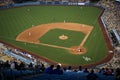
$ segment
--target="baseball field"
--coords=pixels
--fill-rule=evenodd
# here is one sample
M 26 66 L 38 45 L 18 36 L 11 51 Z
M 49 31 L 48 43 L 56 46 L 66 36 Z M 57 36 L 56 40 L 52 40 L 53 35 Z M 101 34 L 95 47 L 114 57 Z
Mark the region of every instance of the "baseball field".
M 98 19 L 98 18 L 102 11 L 100 8 L 93 7 L 79 6 L 23 6 L 25 7 L 21 7 L 3 10 L 0 11 L 0 40 L 6 42 L 24 50 L 28 51 L 40 57 L 44 58 L 49 61 L 55 62 L 56 63 L 60 63 L 66 65 L 74 65 L 76 66 L 81 65 L 92 64 L 98 62 L 102 60 L 106 57 L 108 53 L 108 49 L 99 24 Z

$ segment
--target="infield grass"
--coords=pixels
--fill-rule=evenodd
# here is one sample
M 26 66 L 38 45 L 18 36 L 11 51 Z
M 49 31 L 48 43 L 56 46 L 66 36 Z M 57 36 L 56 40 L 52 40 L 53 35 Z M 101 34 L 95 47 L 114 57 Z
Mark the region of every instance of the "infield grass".
M 66 47 L 71 48 L 69 47 L 75 46 L 79 46 L 81 42 L 85 36 L 85 34 L 79 31 L 68 30 L 62 29 L 54 29 L 50 30 L 46 33 L 39 39 L 40 41 L 40 43 L 45 43 L 46 44 L 59 46 Z M 66 40 L 63 40 L 59 38 L 60 36 L 64 35 L 68 37 Z
M 98 20 L 98 16 L 99 16 L 102 10 L 94 7 L 87 7 L 81 6 L 83 7 L 77 6 L 27 6 L 25 7 L 15 8 L 11 9 L 1 10 L 0 13 L 0 40 L 2 40 L 11 44 L 15 45 L 32 52 L 45 57 L 54 61 L 61 63 L 72 65 L 80 65 L 87 64 L 99 61 L 103 59 L 107 54 L 107 47 L 103 37 L 102 34 L 100 27 L 97 20 Z M 78 23 L 82 24 L 86 24 L 94 27 L 84 46 L 87 50 L 88 51 L 84 54 L 80 55 L 76 55 L 70 54 L 70 52 L 66 50 L 62 49 L 58 49 L 56 48 L 38 45 L 27 43 L 25 46 L 24 42 L 21 42 L 15 41 L 16 36 L 23 31 L 33 26 L 31 25 L 35 25 L 34 26 L 42 24 L 60 22 L 64 22 L 64 20 L 67 22 Z M 87 57 L 91 58 L 91 61 L 85 61 L 83 58 L 83 56 L 87 56 Z M 27 10 L 30 9 L 30 11 Z

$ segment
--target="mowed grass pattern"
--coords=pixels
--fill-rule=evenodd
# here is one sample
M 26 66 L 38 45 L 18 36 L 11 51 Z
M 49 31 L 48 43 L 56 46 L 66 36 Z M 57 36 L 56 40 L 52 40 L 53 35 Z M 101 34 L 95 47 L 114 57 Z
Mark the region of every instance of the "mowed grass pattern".
M 1 10 L 0 13 L 0 40 L 2 40 L 11 44 L 15 45 L 32 52 L 45 57 L 54 61 L 61 63 L 72 65 L 78 65 L 87 64 L 99 61 L 105 57 L 107 52 L 107 48 L 103 37 L 102 34 L 100 27 L 98 23 L 98 17 L 100 14 L 102 10 L 94 7 L 74 6 L 27 6 L 25 7 L 15 8 L 11 9 Z M 77 23 L 90 25 L 94 27 L 93 31 L 92 32 L 88 38 L 84 46 L 87 50 L 86 54 L 78 55 L 69 54 L 71 53 L 68 51 L 63 49 L 59 49 L 55 48 L 32 44 L 27 43 L 26 45 L 22 42 L 15 41 L 16 36 L 23 31 L 33 26 L 31 25 L 35 25 L 34 26 L 42 24 L 60 22 L 64 22 L 64 20 L 67 22 Z M 81 57 L 86 56 L 91 58 L 93 60 L 89 61 L 86 61 Z M 30 11 L 27 10 L 30 9 Z
M 40 43 L 45 43 L 46 44 L 59 46 L 66 47 L 71 48 L 69 47 L 75 46 L 79 46 L 83 39 L 84 39 L 85 35 L 85 34 L 79 31 L 75 31 L 62 29 L 53 29 L 51 30 L 50 30 L 46 33 L 39 39 L 40 41 Z M 66 40 L 61 40 L 59 37 L 61 36 L 64 35 L 68 37 Z

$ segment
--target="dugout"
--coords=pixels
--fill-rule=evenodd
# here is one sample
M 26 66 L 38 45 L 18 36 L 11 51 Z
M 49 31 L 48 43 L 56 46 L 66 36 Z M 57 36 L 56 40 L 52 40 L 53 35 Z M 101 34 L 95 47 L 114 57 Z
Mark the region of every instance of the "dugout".
M 120 43 L 120 36 L 117 31 L 116 29 L 112 29 L 110 32 L 110 36 L 112 40 L 112 41 L 114 44 L 114 46 L 118 46 Z

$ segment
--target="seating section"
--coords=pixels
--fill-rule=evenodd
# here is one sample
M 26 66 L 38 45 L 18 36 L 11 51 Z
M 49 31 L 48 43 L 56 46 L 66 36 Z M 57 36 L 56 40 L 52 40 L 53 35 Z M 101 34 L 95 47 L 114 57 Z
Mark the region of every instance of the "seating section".
M 112 42 L 114 46 L 119 46 L 120 42 L 120 27 L 119 29 L 120 23 L 120 15 L 119 17 L 120 13 L 120 2 L 114 1 L 109 2 L 111 1 L 101 1 L 97 4 L 100 6 L 102 6 L 106 9 L 105 10 L 102 16 L 103 17 L 101 17 L 104 22 L 106 30 L 107 30 Z M 112 33 L 114 31 L 117 33 Z
M 38 72 L 37 72 L 34 70 L 28 70 L 30 69 L 26 70 L 28 69 L 24 70 L 18 70 L 14 69 L 14 70 L 9 69 L 6 69 L 2 70 L 3 75 L 2 78 L 4 80 L 17 80 L 15 79 L 24 80 L 87 80 L 87 77 L 86 76 L 90 73 L 83 73 L 85 72 L 81 73 L 73 72 L 69 72 L 65 73 L 65 72 L 61 75 L 53 74 L 49 74 Z M 115 80 L 115 76 L 113 75 L 104 75 L 100 73 L 96 72 L 95 74 L 98 76 L 97 80 Z
M 16 80 L 14 79 L 18 78 L 22 76 L 33 75 L 35 73 L 31 70 L 17 70 L 5 69 L 6 70 L 2 70 L 4 78 L 3 76 L 3 79 L 6 80 Z
M 88 74 L 82 73 L 81 74 L 75 73 L 69 73 L 67 74 L 61 75 L 57 75 L 53 74 L 53 75 L 46 74 L 42 74 L 35 76 L 27 78 L 22 78 L 22 80 L 87 80 L 86 75 Z M 107 76 L 99 74 L 97 74 L 98 78 L 97 80 L 114 80 L 115 79 L 114 76 Z

